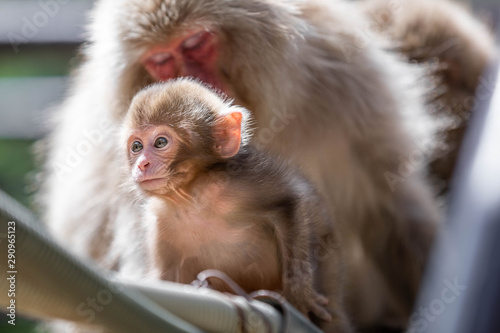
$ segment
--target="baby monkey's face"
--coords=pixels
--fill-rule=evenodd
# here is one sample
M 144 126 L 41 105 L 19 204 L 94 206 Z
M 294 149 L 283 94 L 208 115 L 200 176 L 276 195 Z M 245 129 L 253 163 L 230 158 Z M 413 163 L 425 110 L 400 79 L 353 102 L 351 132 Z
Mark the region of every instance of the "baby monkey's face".
M 148 193 L 155 194 L 160 194 L 167 191 L 170 180 L 176 173 L 172 167 L 172 163 L 175 159 L 179 146 L 179 139 L 174 130 L 169 125 L 146 125 L 142 127 L 134 129 L 131 131 L 127 141 L 127 149 L 128 159 L 132 177 L 139 187 Z
M 217 165 L 236 155 L 239 151 L 242 139 L 241 135 L 243 116 L 246 110 L 226 103 L 216 94 L 197 83 L 187 80 L 182 80 L 146 88 L 134 97 L 122 128 L 122 142 L 126 140 L 126 150 L 130 175 L 139 188 L 147 195 L 171 199 L 175 196 L 195 189 L 199 179 L 202 183 L 213 165 Z

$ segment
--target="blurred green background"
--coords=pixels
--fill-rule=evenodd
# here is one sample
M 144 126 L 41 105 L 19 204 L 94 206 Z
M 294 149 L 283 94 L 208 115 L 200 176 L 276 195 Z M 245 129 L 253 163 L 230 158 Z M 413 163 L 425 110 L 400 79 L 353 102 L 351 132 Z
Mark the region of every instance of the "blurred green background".
M 33 152 L 33 143 L 48 130 L 42 124 L 42 113 L 60 99 L 64 92 L 61 88 L 65 78 L 79 62 L 78 53 L 81 44 L 86 13 L 91 6 L 92 1 L 80 0 L 60 3 L 49 0 L 36 1 L 28 0 L 9 1 L 0 0 L 0 188 L 31 209 L 34 209 L 34 197 L 37 169 Z M 30 333 L 43 331 L 36 322 L 17 316 L 15 327 L 7 323 L 7 318 L 0 308 L 0 333 Z M 8 219 L 0 213 L 0 223 L 5 223 Z M 7 261 L 6 256 L 2 255 L 0 260 Z M 53 87 L 49 86 L 52 81 L 57 83 Z M 31 23 L 34 27 L 33 31 L 29 31 Z M 49 6 L 43 7 L 42 2 Z M 42 96 L 37 90 L 43 91 Z
M 7 82 L 12 79 L 17 78 L 64 76 L 68 74 L 76 62 L 77 45 L 61 45 L 41 44 L 20 46 L 19 53 L 15 54 L 10 46 L 0 46 L 0 80 Z M 34 189 L 32 185 L 35 166 L 32 151 L 32 146 L 36 139 L 31 137 L 25 139 L 21 133 L 18 138 L 0 136 L 0 188 L 8 193 L 26 205 L 31 205 L 31 195 Z M 9 123 L 9 113 L 21 112 L 25 110 L 1 110 L 1 121 Z M 18 95 L 10 98 L 29 98 L 29 96 L 24 96 L 21 90 Z
M 74 61 L 77 45 L 59 45 L 42 44 L 21 46 L 18 54 L 14 53 L 10 46 L 0 46 L 0 79 L 7 80 L 11 78 L 21 77 L 62 76 L 68 73 Z M 34 181 L 37 173 L 32 149 L 35 139 L 0 137 L 0 188 L 28 207 L 33 208 L 33 195 L 36 188 Z M 11 333 L 24 333 L 37 332 L 34 322 L 21 319 L 16 319 L 16 326 L 8 325 L 5 315 L 0 322 L 0 332 Z M 1 110 L 1 121 L 9 122 L 9 112 L 16 112 L 16 110 Z M 4 223 L 5 217 L 0 219 Z

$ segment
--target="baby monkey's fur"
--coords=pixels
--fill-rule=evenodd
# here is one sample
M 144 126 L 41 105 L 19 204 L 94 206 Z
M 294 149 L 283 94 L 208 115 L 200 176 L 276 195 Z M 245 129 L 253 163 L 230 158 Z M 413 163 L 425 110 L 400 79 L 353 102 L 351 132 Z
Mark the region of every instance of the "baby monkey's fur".
M 176 282 L 189 283 L 196 279 L 197 274 L 206 269 L 217 269 L 226 273 L 248 292 L 264 289 L 281 291 L 287 300 L 329 332 L 350 332 L 351 328 L 341 304 L 342 273 L 340 249 L 333 222 L 312 185 L 290 164 L 261 150 L 250 143 L 249 113 L 246 109 L 233 105 L 200 84 L 188 79 L 179 80 L 151 86 L 138 93 L 132 102 L 124 123 L 122 142 L 127 142 L 126 149 L 130 171 L 136 184 L 147 197 L 144 216 L 148 226 L 150 273 L 153 277 Z M 169 142 L 163 148 L 149 147 L 148 143 L 155 143 L 162 136 Z M 144 147 L 135 153 L 131 148 L 139 145 Z M 152 179 L 153 186 L 146 179 Z

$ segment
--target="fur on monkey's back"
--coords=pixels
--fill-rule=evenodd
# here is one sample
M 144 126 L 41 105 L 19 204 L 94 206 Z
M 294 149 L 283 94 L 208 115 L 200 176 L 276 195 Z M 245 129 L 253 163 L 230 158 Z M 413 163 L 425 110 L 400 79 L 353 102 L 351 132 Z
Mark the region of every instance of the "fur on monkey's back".
M 281 204 L 290 208 L 300 205 L 301 201 L 314 202 L 318 202 L 314 206 L 320 206 L 320 198 L 313 186 L 302 174 L 299 170 L 286 159 L 270 154 L 250 143 L 243 147 L 238 154 L 224 162 L 211 165 L 211 171 L 227 173 L 227 179 L 237 187 L 248 189 L 252 190 L 251 197 L 265 207 L 270 207 Z
M 238 203 L 237 213 L 234 217 L 241 215 L 247 222 L 249 216 L 253 216 L 256 224 L 262 224 L 268 228 L 274 229 L 299 230 L 309 236 L 310 246 L 321 238 L 326 237 L 335 242 L 338 241 L 335 224 L 335 219 L 330 208 L 325 205 L 323 199 L 311 183 L 289 160 L 270 154 L 255 146 L 251 142 L 243 147 L 237 155 L 225 161 L 210 165 L 209 172 L 216 175 L 228 190 L 227 196 L 229 200 L 235 199 Z

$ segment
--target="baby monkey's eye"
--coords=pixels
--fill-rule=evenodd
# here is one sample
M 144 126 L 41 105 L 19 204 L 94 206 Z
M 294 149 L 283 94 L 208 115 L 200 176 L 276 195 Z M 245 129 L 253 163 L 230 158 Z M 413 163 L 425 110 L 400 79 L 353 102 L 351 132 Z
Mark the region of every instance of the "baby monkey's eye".
M 155 140 L 154 147 L 158 148 L 162 148 L 166 146 L 168 144 L 168 140 L 164 137 L 160 137 Z
M 138 152 L 143 149 L 143 147 L 142 143 L 141 143 L 137 141 L 133 142 L 131 149 L 134 153 Z

